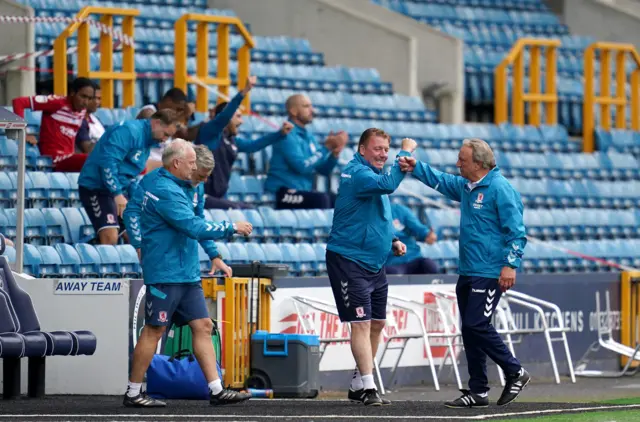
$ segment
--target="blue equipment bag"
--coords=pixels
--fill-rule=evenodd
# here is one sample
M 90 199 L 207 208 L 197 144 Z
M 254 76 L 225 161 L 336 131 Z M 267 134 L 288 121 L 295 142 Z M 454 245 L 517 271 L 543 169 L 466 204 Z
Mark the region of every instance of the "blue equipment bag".
M 209 393 L 208 384 L 200 367 L 194 355 L 188 350 L 182 350 L 172 356 L 155 354 L 147 371 L 147 394 L 153 398 L 162 399 L 205 400 L 209 400 Z M 220 365 L 217 361 L 218 374 L 221 374 Z

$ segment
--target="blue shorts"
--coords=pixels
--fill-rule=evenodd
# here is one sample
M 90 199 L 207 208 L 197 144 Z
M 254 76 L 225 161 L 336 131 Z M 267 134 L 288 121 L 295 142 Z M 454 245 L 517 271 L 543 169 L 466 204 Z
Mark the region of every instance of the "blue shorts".
M 96 234 L 103 229 L 108 228 L 115 228 L 122 232 L 123 227 L 122 220 L 117 213 L 117 207 L 114 198 L 111 193 L 106 190 L 92 190 L 79 186 L 79 198 L 94 228 Z
M 206 319 L 210 318 L 201 283 L 168 283 L 164 284 L 154 284 L 146 286 L 145 324 L 155 326 L 168 326 L 173 323 L 179 326 L 186 325 L 191 321 L 199 319 Z
M 386 320 L 388 285 L 386 274 L 383 267 L 378 273 L 373 273 L 363 268 L 355 262 L 347 259 L 337 253 L 326 250 L 326 265 L 331 286 L 341 322 L 353 322 L 375 320 Z

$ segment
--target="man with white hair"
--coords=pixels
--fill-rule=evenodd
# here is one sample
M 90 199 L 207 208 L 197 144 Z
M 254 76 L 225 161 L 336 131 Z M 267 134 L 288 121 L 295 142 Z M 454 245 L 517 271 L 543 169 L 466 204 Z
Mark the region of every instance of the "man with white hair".
M 215 162 L 213 154 L 205 145 L 194 145 L 193 147 L 196 154 L 196 169 L 192 175 L 193 199 L 194 212 L 196 216 L 204 218 L 204 208 L 205 202 L 204 183 L 210 176 L 215 166 Z M 144 196 L 144 192 L 137 184 L 131 188 L 133 193 L 131 198 L 124 213 L 123 218 L 127 232 L 129 235 L 130 243 L 136 250 L 139 256 L 142 239 L 140 227 L 140 217 L 142 206 L 142 201 Z M 228 277 L 232 277 L 232 270 L 223 260 L 223 258 L 213 240 L 201 240 L 200 244 L 211 260 L 211 268 L 210 275 L 214 274 L 216 270 L 220 270 Z M 151 172 L 145 178 L 160 170 L 156 169 Z M 237 222 L 242 225 L 249 223 L 243 222 Z M 141 189 L 140 194 L 136 191 Z
M 244 401 L 250 398 L 251 394 L 223 389 L 217 369 L 215 352 L 211 342 L 212 322 L 206 305 L 201 283 L 198 247 L 198 241 L 228 238 L 237 233 L 248 235 L 252 232 L 252 224 L 213 223 L 195 215 L 193 203 L 194 191 L 192 176 L 196 169 L 196 154 L 192 145 L 187 141 L 180 139 L 172 142 L 165 150 L 162 157 L 163 168 L 144 177 L 137 188 L 136 195 L 142 195 L 142 208 L 140 217 L 141 243 L 141 260 L 144 282 L 147 289 L 145 325 L 134 351 L 130 377 L 123 403 L 129 407 L 165 407 L 165 403 L 150 397 L 141 391 L 142 382 L 158 343 L 170 322 L 180 326 L 188 324 L 193 334 L 193 348 L 195 356 L 209 385 L 211 405 L 223 405 Z
M 508 349 L 491 323 L 491 317 L 502 295 L 515 284 L 516 270 L 520 265 L 527 240 L 523 218 L 523 206 L 520 195 L 500 172 L 495 162 L 493 151 L 485 141 L 478 139 L 466 139 L 459 152 L 457 166 L 462 176 L 456 176 L 438 171 L 412 157 L 403 157 L 399 159 L 403 171 L 413 171 L 413 176 L 452 200 L 460 202 L 459 277 L 456 289 L 456 295 L 462 323 L 462 335 L 470 374 L 469 389 L 462 390 L 463 396 L 444 404 L 449 408 L 488 407 L 488 381 L 486 369 L 486 357 L 488 356 L 501 367 L 506 376 L 506 384 L 496 405 L 502 406 L 514 401 L 530 380 L 530 375 Z

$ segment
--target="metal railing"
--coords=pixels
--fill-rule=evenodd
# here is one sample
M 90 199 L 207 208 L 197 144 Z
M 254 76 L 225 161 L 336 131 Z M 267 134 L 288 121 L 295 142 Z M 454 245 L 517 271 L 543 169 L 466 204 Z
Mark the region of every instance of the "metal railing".
M 494 107 L 496 124 L 509 122 L 508 76 L 508 67 L 513 64 L 512 115 L 512 123 L 516 125 L 525 125 L 525 102 L 531 103 L 528 124 L 537 126 L 542 123 L 539 105 L 544 103 L 546 124 L 553 125 L 557 124 L 557 102 L 556 75 L 557 71 L 556 50 L 561 44 L 559 40 L 522 38 L 518 40 L 507 55 L 495 69 L 494 89 L 495 93 Z M 530 50 L 530 92 L 525 92 L 525 50 L 528 46 Z M 545 92 L 541 92 L 541 69 L 545 70 Z M 544 47 L 545 63 L 543 68 L 540 57 Z
M 87 6 L 80 10 L 73 21 L 56 39 L 54 43 L 54 94 L 62 96 L 67 95 L 67 76 L 68 56 L 67 39 L 77 31 L 78 35 L 77 55 L 78 59 L 78 77 L 84 77 L 101 80 L 102 102 L 102 108 L 114 108 L 114 80 L 123 80 L 123 91 L 122 108 L 135 106 L 135 84 L 136 78 L 134 53 L 136 48 L 132 40 L 134 33 L 134 20 L 141 12 L 136 9 L 128 9 Z M 90 15 L 101 15 L 99 25 L 102 29 L 99 43 L 100 57 L 100 71 L 91 71 Z M 114 16 L 123 16 L 122 31 L 124 40 L 122 53 L 123 59 L 121 72 L 115 72 L 113 68 L 114 34 L 121 32 L 113 30 Z
M 600 105 L 600 126 L 606 130 L 611 129 L 611 105 L 616 106 L 615 128 L 624 130 L 627 126 L 626 115 L 627 96 L 626 91 L 626 56 L 630 55 L 636 66 L 630 76 L 631 128 L 635 131 L 640 131 L 640 58 L 633 44 L 624 44 L 601 42 L 597 42 L 586 48 L 584 55 L 584 90 L 583 113 L 583 151 L 588 153 L 595 152 L 594 136 L 596 105 Z M 611 94 L 611 55 L 615 53 L 615 71 L 616 91 L 614 95 Z M 596 95 L 595 87 L 596 79 L 596 59 L 600 68 L 599 77 L 600 93 Z
M 174 52 L 175 64 L 174 86 L 187 92 L 187 84 L 197 82 L 189 74 L 187 65 L 188 45 L 187 35 L 188 31 L 188 22 L 193 21 L 197 22 L 196 79 L 208 85 L 218 85 L 220 93 L 229 98 L 229 89 L 231 85 L 230 70 L 230 30 L 233 25 L 244 40 L 244 45 L 237 50 L 238 69 L 237 80 L 239 89 L 243 89 L 249 76 L 250 58 L 250 49 L 255 46 L 254 40 L 240 19 L 236 17 L 218 16 L 199 14 L 185 14 L 175 22 L 175 48 Z M 209 24 L 217 24 L 217 70 L 216 77 L 209 77 Z M 197 84 L 196 107 L 197 112 L 207 112 L 209 103 L 209 93 L 205 85 Z M 243 99 L 244 110 L 250 110 L 249 94 Z M 223 101 L 219 96 L 218 101 Z

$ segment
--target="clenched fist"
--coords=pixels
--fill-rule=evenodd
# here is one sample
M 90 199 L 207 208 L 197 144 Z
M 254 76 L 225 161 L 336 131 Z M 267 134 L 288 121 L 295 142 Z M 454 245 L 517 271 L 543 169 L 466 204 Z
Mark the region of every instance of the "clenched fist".
M 235 223 L 234 224 L 235 233 L 240 234 L 247 236 L 251 234 L 253 229 L 252 224 L 248 222 L 244 221 L 239 221 Z
M 402 141 L 401 149 L 410 153 L 414 152 L 418 145 L 416 141 L 410 138 L 404 138 Z
M 288 121 L 284 121 L 280 129 L 281 134 L 286 135 L 291 132 L 292 128 L 293 130 L 293 125 Z

